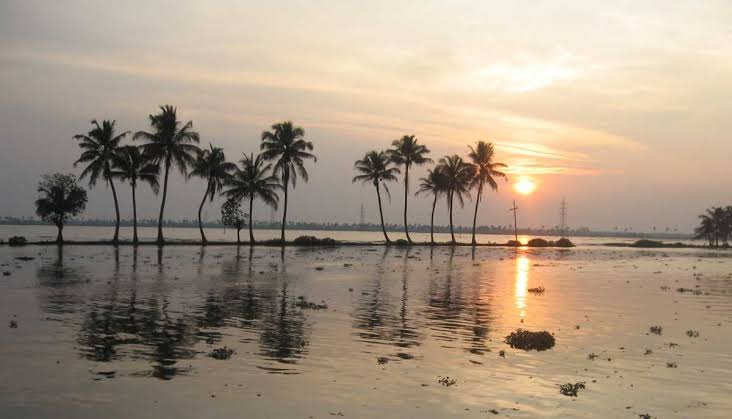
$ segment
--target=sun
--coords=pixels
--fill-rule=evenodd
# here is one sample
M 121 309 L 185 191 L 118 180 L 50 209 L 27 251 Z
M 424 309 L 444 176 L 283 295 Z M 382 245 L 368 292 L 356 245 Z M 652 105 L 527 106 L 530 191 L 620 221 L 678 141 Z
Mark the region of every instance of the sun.
M 536 183 L 528 177 L 521 177 L 518 182 L 513 185 L 515 190 L 520 194 L 525 195 L 529 195 L 533 193 L 536 189 Z

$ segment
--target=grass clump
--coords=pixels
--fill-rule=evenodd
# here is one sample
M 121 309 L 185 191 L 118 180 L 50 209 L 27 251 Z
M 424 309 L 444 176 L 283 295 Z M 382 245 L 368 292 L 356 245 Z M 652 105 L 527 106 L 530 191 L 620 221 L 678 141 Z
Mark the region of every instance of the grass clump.
M 579 382 L 574 384 L 570 383 L 560 385 L 560 393 L 566 396 L 571 397 L 578 397 L 578 391 L 586 388 L 585 383 L 583 382 Z
M 555 337 L 547 331 L 533 332 L 521 329 L 517 329 L 505 338 L 505 343 L 509 344 L 511 348 L 515 348 L 529 351 L 530 350 L 545 351 L 555 346 Z

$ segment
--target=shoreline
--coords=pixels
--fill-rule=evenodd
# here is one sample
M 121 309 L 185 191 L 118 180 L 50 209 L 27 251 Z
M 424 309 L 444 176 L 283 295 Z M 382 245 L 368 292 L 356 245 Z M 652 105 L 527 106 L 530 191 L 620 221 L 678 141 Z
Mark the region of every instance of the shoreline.
M 572 249 L 578 246 L 533 246 L 525 245 L 517 246 L 507 243 L 479 243 L 475 244 L 462 242 L 453 243 L 447 242 L 416 242 L 412 244 L 378 242 L 356 241 L 339 241 L 332 243 L 297 243 L 291 240 L 285 243 L 266 241 L 251 243 L 247 242 L 217 241 L 209 241 L 205 242 L 197 241 L 168 241 L 161 243 L 154 241 L 121 241 L 114 243 L 109 240 L 92 240 L 88 241 L 64 241 L 60 246 L 155 246 L 159 247 L 174 246 L 194 246 L 199 247 L 203 246 L 268 247 L 330 248 L 343 247 L 395 247 L 399 248 L 422 247 L 464 247 L 540 249 Z M 701 245 L 695 245 L 679 243 L 655 243 L 649 246 L 637 245 L 633 243 L 608 243 L 584 245 L 592 247 L 626 248 L 639 249 L 692 249 L 715 250 L 728 250 L 732 247 L 712 247 Z M 28 241 L 24 246 L 55 246 L 60 245 L 55 241 Z M 6 241 L 1 241 L 0 246 L 19 247 L 23 246 L 12 246 Z

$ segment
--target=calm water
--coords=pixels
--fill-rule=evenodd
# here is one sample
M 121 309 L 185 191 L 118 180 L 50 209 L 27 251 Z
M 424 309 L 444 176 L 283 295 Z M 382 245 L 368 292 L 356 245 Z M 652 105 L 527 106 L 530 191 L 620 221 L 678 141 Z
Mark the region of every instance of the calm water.
M 0 277 L 0 314 L 5 322 L 0 337 L 0 417 L 181 417 L 314 418 L 343 417 L 483 418 L 497 415 L 513 417 L 637 417 L 645 412 L 658 417 L 728 417 L 732 407 L 732 254 L 702 251 L 646 251 L 597 248 L 564 250 L 467 249 L 389 248 L 289 249 L 217 247 L 138 247 L 82 246 L 0 248 L 0 270 L 10 274 Z M 546 352 L 526 352 L 510 348 L 502 339 L 518 327 L 554 332 L 558 345 Z M 585 382 L 587 387 L 576 399 L 559 394 L 558 384 Z M 227 361 L 207 356 L 225 346 L 236 351 Z M 529 294 L 527 288 L 545 286 L 543 295 Z M 662 336 L 648 333 L 652 325 L 663 326 Z M 446 375 L 456 382 L 449 387 L 438 383 Z M 687 337 L 687 330 L 699 331 L 699 337 Z M 302 302 L 328 306 L 315 309 Z M 698 292 L 677 292 L 681 286 Z
M 287 230 L 287 238 L 290 240 L 302 235 L 309 235 L 321 238 L 328 237 L 344 241 L 371 242 L 383 242 L 383 236 L 382 232 L 350 231 L 319 231 Z M 5 225 L 0 225 L 0 238 L 5 240 L 9 237 L 16 235 L 22 235 L 32 241 L 50 240 L 56 240 L 57 231 L 54 226 L 36 225 L 27 226 Z M 74 241 L 87 241 L 110 240 L 114 232 L 114 227 L 69 226 L 64 229 L 64 239 Z M 184 240 L 193 241 L 201 240 L 198 228 L 165 228 L 164 233 L 167 240 L 176 241 Z M 598 237 L 573 237 L 572 240 L 577 246 L 600 245 L 610 242 L 617 243 L 633 243 L 638 239 Z M 229 229 L 212 228 L 204 230 L 209 241 L 236 241 L 236 231 Z M 476 238 L 479 243 L 503 243 L 515 239 L 513 235 L 478 234 Z M 259 240 L 276 239 L 280 238 L 280 230 L 254 230 L 255 239 Z M 137 229 L 140 240 L 155 240 L 157 236 L 157 227 L 142 227 Z M 120 240 L 132 240 L 132 227 L 120 227 Z M 429 233 L 409 233 L 413 240 L 420 242 L 429 242 Z M 435 233 L 435 240 L 439 242 L 450 242 L 450 235 L 446 233 Z M 456 239 L 460 242 L 470 243 L 471 234 L 456 234 Z M 387 232 L 392 240 L 407 239 L 403 233 L 394 232 Z M 666 240 L 670 242 L 680 241 L 685 243 L 704 244 L 700 241 L 682 240 Z M 248 240 L 248 230 L 241 230 L 241 240 Z M 531 237 L 519 234 L 519 240 L 525 244 Z M 557 238 L 545 237 L 550 241 Z

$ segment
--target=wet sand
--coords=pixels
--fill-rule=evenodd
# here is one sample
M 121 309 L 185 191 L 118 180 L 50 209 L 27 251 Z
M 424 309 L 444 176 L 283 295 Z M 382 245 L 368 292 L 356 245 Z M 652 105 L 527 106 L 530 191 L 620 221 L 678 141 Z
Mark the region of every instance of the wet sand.
M 32 246 L 0 249 L 0 290 L 0 315 L 5 323 L 0 332 L 0 409 L 3 417 L 192 417 L 303 418 L 354 417 L 630 417 L 727 417 L 732 408 L 732 260 L 729 253 L 698 250 L 649 250 L 604 248 L 550 249 L 453 248 L 391 247 L 286 248 L 283 257 L 279 249 L 220 246 L 127 247 L 89 246 Z M 544 352 L 513 350 L 502 340 L 517 328 L 554 333 L 557 346 Z M 560 394 L 558 385 L 582 382 L 587 386 L 574 398 Z M 208 354 L 223 346 L 235 350 L 229 359 L 214 359 Z M 545 287 L 542 295 L 527 292 L 534 287 Z M 650 326 L 662 326 L 661 335 L 650 332 Z

